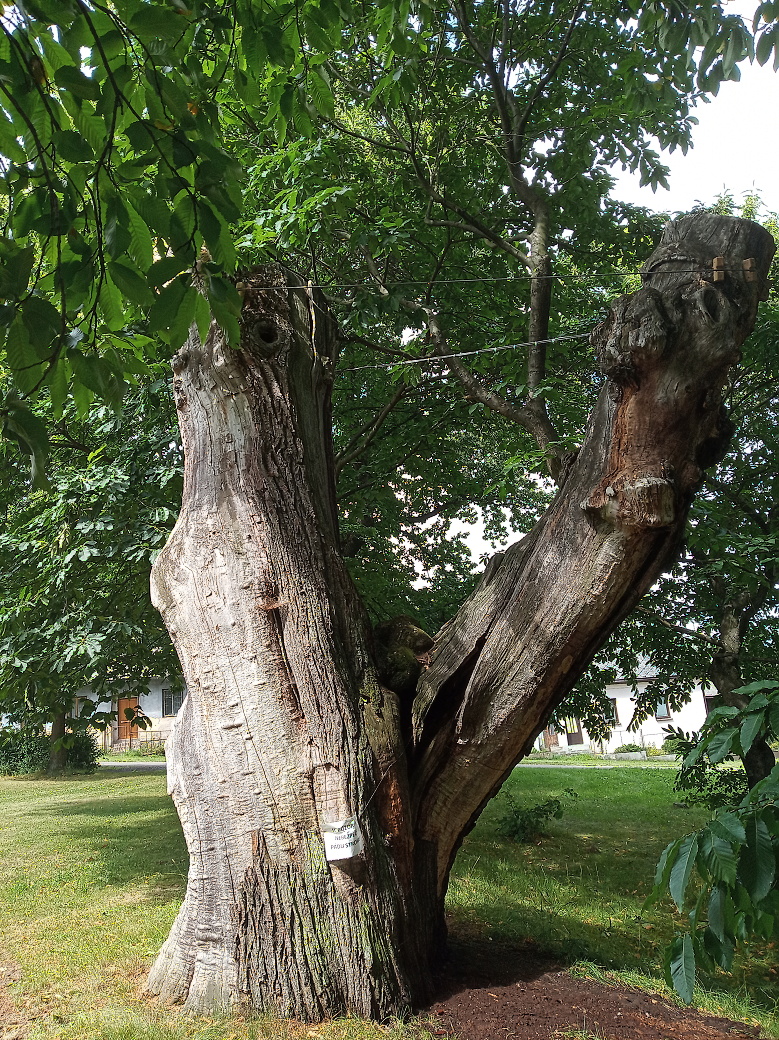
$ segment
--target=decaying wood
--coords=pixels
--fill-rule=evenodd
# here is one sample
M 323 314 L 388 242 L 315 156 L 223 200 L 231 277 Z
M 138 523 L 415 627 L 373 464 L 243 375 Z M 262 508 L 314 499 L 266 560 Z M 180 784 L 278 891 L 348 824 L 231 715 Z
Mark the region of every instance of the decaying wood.
M 241 348 L 230 349 L 215 324 L 203 344 L 195 330 L 173 365 L 186 462 L 183 513 L 153 572 L 154 595 L 178 649 L 189 693 L 168 745 L 169 782 L 184 828 L 192 862 L 185 903 L 150 977 L 150 990 L 194 1008 L 248 1003 L 310 1020 L 344 1011 L 379 1016 L 400 1011 L 428 992 L 431 960 L 443 935 L 443 899 L 454 855 L 465 833 L 607 637 L 674 556 L 702 471 L 722 453 L 729 431 L 721 400 L 727 376 L 752 325 L 773 250 L 770 236 L 751 222 L 701 214 L 671 224 L 644 270 L 642 290 L 619 301 L 593 336 L 605 381 L 582 446 L 553 504 L 533 531 L 488 568 L 479 587 L 430 647 L 418 634 L 383 632 L 375 645 L 338 551 L 329 411 L 335 336 L 318 299 L 311 309 L 307 291 L 276 266 L 247 275 Z M 351 859 L 329 861 L 324 854 L 324 825 L 355 816 L 365 848 Z M 414 692 L 413 679 L 422 656 L 427 666 Z

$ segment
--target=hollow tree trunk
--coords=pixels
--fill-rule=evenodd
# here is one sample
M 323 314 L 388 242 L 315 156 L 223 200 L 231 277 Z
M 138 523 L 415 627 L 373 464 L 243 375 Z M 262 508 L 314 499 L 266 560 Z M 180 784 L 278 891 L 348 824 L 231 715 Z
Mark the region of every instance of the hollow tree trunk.
M 150 975 L 150 990 L 196 1009 L 242 1002 L 309 1020 L 346 1011 L 378 1017 L 402 1010 L 428 994 L 431 962 L 443 937 L 443 901 L 453 858 L 465 833 L 606 638 L 673 557 L 703 468 L 714 460 L 726 440 L 721 388 L 751 326 L 774 244 L 763 230 L 745 221 L 701 215 L 674 223 L 644 270 L 645 288 L 619 301 L 595 336 L 606 380 L 580 452 L 556 500 L 531 534 L 493 562 L 479 587 L 437 638 L 431 666 L 419 682 L 411 717 L 397 696 L 377 683 L 365 617 L 338 554 L 329 429 L 329 391 L 336 351 L 322 302 L 272 267 L 247 278 L 240 349 L 230 349 L 215 324 L 203 344 L 195 331 L 174 362 L 176 394 L 186 458 L 183 512 L 153 571 L 153 593 L 179 653 L 189 693 L 167 745 L 169 785 L 181 817 L 191 862 L 185 903 Z M 725 279 L 714 282 L 713 257 L 726 257 Z M 331 825 L 342 822 L 355 839 L 338 842 Z M 741 261 L 755 259 L 756 281 L 746 279 Z
M 329 421 L 329 396 L 335 353 L 334 329 L 305 288 L 289 287 L 281 268 L 269 268 L 253 281 L 244 298 L 241 350 L 230 349 L 216 324 L 203 344 L 195 331 L 174 362 L 174 382 L 186 459 L 182 513 L 153 571 L 153 594 L 179 653 L 189 693 L 167 745 L 169 787 L 179 811 L 191 859 L 185 903 L 150 976 L 150 990 L 198 1009 L 248 1000 L 252 1005 L 311 1020 L 341 1012 L 384 1017 L 415 999 L 424 971 L 411 891 L 404 761 L 394 696 L 379 689 L 366 648 L 367 626 L 336 548 L 337 536 Z M 367 853 L 328 862 L 322 836 L 329 825 L 355 819 Z

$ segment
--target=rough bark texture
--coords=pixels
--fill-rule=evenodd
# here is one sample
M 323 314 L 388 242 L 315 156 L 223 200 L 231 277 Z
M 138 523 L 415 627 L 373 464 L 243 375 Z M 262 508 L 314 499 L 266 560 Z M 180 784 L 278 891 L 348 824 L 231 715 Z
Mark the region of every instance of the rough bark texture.
M 192 1007 L 232 1006 L 241 1001 L 308 1020 L 347 1011 L 367 1016 L 385 1016 L 414 998 L 408 979 L 419 976 L 419 948 L 408 928 L 414 916 L 377 815 L 376 788 L 380 783 L 398 793 L 397 815 L 404 813 L 403 792 L 393 777 L 403 756 L 395 725 L 382 727 L 379 712 L 393 723 L 394 697 L 378 688 L 365 647 L 365 627 L 336 548 L 336 521 L 330 476 L 329 392 L 335 351 L 333 330 L 304 287 L 288 288 L 285 273 L 278 268 L 262 271 L 262 288 L 249 287 L 244 300 L 241 350 L 231 349 L 215 324 L 204 344 L 195 331 L 174 362 L 176 394 L 186 458 L 182 514 L 153 571 L 153 593 L 179 653 L 189 693 L 167 745 L 169 786 L 181 818 L 191 860 L 185 903 L 150 976 L 150 991 Z M 358 817 L 368 854 L 339 863 L 326 863 L 321 835 L 324 823 Z
M 241 349 L 227 348 L 216 325 L 203 344 L 195 331 L 173 365 L 186 462 L 183 513 L 153 572 L 154 595 L 178 649 L 190 693 L 168 743 L 169 784 L 182 819 L 192 862 L 185 904 L 150 976 L 150 990 L 198 1009 L 241 1002 L 308 1019 L 349 1011 L 375 1017 L 399 1011 L 427 992 L 430 961 L 443 937 L 443 902 L 452 861 L 463 836 L 600 646 L 675 554 L 692 496 L 728 438 L 721 391 L 754 318 L 773 248 L 769 235 L 750 222 L 702 214 L 673 223 L 644 269 L 644 288 L 620 300 L 594 336 L 606 380 L 580 451 L 555 501 L 533 532 L 492 563 L 475 593 L 439 634 L 431 653 L 405 625 L 404 655 L 384 632 L 377 654 L 383 680 L 404 685 L 400 697 L 377 682 L 362 613 L 338 554 L 329 433 L 329 390 L 334 360 L 333 332 L 318 302 L 276 267 L 247 278 Z M 324 825 L 356 816 L 366 850 L 351 859 L 328 863 L 322 850 Z M 427 665 L 413 694 L 414 657 Z

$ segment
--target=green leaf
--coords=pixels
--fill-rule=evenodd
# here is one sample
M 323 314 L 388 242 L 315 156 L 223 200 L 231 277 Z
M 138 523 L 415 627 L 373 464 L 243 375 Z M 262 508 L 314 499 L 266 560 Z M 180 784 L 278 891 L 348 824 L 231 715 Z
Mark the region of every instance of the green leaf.
M 773 26 L 764 30 L 760 35 L 757 43 L 756 52 L 756 60 L 760 66 L 765 65 L 773 52 L 777 38 L 777 26 Z
M 187 20 L 172 7 L 153 4 L 146 4 L 130 18 L 130 28 L 143 39 L 153 41 L 158 37 L 170 43 L 179 40 L 187 28 Z
M 726 758 L 732 751 L 734 742 L 738 732 L 737 728 L 730 727 L 720 732 L 716 733 L 709 739 L 704 742 L 706 752 L 710 761 L 715 764 Z
M 59 420 L 63 416 L 64 405 L 67 398 L 68 382 L 65 362 L 60 358 L 50 369 L 46 379 L 49 389 L 52 408 L 55 420 Z
M 695 961 L 692 937 L 686 933 L 682 935 L 677 935 L 671 945 L 667 961 L 667 976 L 669 983 L 683 1002 L 687 1004 L 691 1003 L 693 995 L 695 980 Z
M 78 97 L 90 100 L 98 100 L 100 96 L 100 83 L 96 80 L 87 76 L 74 66 L 63 66 L 57 70 L 54 76 L 54 80 L 57 86 L 68 91 Z
M 206 200 L 200 198 L 197 203 L 197 214 L 198 224 L 212 258 L 218 264 L 226 271 L 233 271 L 236 261 L 236 250 L 227 224 Z
M 710 894 L 708 910 L 708 926 L 720 941 L 724 941 L 726 932 L 726 923 L 725 906 L 726 900 L 732 902 L 730 895 L 722 884 L 718 884 L 713 887 Z
M 38 357 L 30 342 L 28 331 L 24 323 L 21 312 L 19 312 L 13 322 L 8 332 L 6 343 L 6 353 L 8 364 L 11 369 L 14 380 L 22 392 L 28 393 L 36 386 L 40 378 L 41 370 Z
M 698 834 L 690 834 L 681 840 L 669 877 L 669 893 L 680 911 L 684 905 L 686 891 L 697 853 L 698 845 Z
M 743 845 L 746 841 L 746 834 L 743 823 L 737 815 L 728 811 L 720 810 L 715 818 L 709 825 L 712 832 L 732 843 Z
M 43 360 L 48 357 L 51 344 L 60 331 L 62 322 L 60 313 L 48 300 L 38 296 L 29 296 L 22 305 L 21 312 L 30 337 L 30 341 L 39 359 Z
M 45 464 L 49 447 L 49 440 L 45 424 L 27 408 L 19 403 L 8 408 L 4 418 L 4 433 L 13 437 L 22 449 L 31 459 L 31 486 L 35 489 L 47 489 L 49 485 L 45 473 Z
M 197 325 L 201 340 L 205 341 L 209 331 L 212 318 L 211 311 L 207 298 L 200 293 L 198 293 L 196 302 L 194 320 Z
M 335 103 L 331 87 L 326 72 L 314 66 L 311 70 L 307 81 L 309 93 L 313 103 L 317 110 L 328 119 L 333 119 L 335 115 Z
M 760 680 L 737 688 L 733 693 L 737 695 L 752 697 L 752 695 L 765 690 L 779 690 L 779 681 L 775 680 Z M 728 708 L 729 714 L 734 714 L 739 709 Z M 724 714 L 725 709 L 716 709 L 722 714 Z M 715 713 L 711 712 L 709 718 Z
M 746 836 L 746 844 L 742 850 L 739 865 L 739 877 L 754 903 L 759 903 L 771 891 L 776 871 L 776 859 L 770 833 L 763 819 L 758 813 L 754 813 L 746 822 L 745 828 Z
M 148 315 L 148 328 L 151 333 L 169 329 L 175 323 L 179 308 L 188 288 L 187 280 L 181 277 L 177 277 L 162 289 Z
M 117 331 L 123 328 L 125 324 L 124 308 L 121 294 L 112 279 L 105 277 L 101 285 L 98 299 L 99 307 L 106 325 L 112 331 Z
M 196 209 L 195 200 L 192 194 L 187 191 L 176 205 L 171 217 L 170 226 L 171 230 L 170 235 L 171 247 L 175 253 L 180 251 L 185 252 L 184 247 L 192 242 L 196 224 Z
M 153 245 L 152 236 L 147 224 L 133 204 L 133 198 L 128 198 L 129 204 L 127 208 L 127 217 L 130 234 L 129 253 L 141 270 L 147 271 L 153 263 Z
M 62 130 L 52 134 L 52 141 L 56 148 L 59 158 L 75 163 L 88 162 L 94 159 L 94 150 L 87 140 L 75 130 Z
M 731 885 L 736 879 L 737 857 L 730 842 L 712 832 L 709 828 L 705 828 L 700 834 L 699 841 L 699 855 L 713 879 L 724 881 Z
M 746 718 L 741 727 L 739 738 L 741 746 L 742 754 L 746 755 L 754 743 L 757 736 L 765 726 L 766 720 L 766 714 L 763 710 L 749 714 Z
M 159 287 L 169 282 L 179 274 L 188 269 L 190 264 L 186 257 L 179 256 L 164 257 L 154 263 L 149 271 L 147 278 L 148 284 L 153 288 Z
M 108 263 L 108 270 L 109 276 L 116 286 L 127 298 L 144 306 L 151 306 L 154 301 L 154 295 L 148 285 L 139 272 L 120 262 L 115 261 Z

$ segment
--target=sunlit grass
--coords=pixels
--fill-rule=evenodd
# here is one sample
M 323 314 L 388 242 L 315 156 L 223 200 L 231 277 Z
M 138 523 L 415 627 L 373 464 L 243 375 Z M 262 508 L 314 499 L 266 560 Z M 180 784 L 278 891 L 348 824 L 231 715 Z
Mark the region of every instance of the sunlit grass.
M 0 963 L 19 966 L 22 980 L 10 989 L 17 1010 L 10 1017 L 11 1026 L 30 1040 L 342 1040 L 422 1040 L 431 1036 L 424 1028 L 400 1023 L 384 1026 L 351 1019 L 311 1026 L 260 1018 L 249 1021 L 192 1016 L 158 1004 L 143 993 L 147 970 L 166 936 L 183 898 L 188 857 L 177 818 L 165 788 L 165 775 L 105 770 L 95 775 L 57 780 L 0 780 L 0 926 L 3 936 Z
M 18 965 L 20 977 L 9 989 L 28 1040 L 368 1040 L 418 1040 L 431 1035 L 416 1023 L 379 1026 L 357 1020 L 341 1020 L 313 1027 L 267 1019 L 207 1019 L 163 1007 L 143 994 L 145 975 L 176 914 L 184 890 L 187 853 L 162 774 L 140 774 L 127 769 L 62 780 L 0 780 L 0 924 L 3 936 L 0 964 Z M 503 808 L 499 796 L 467 839 L 455 865 L 449 903 L 450 924 L 455 933 L 485 936 L 514 946 L 530 940 L 582 975 L 668 994 L 661 979 L 661 955 L 674 926 L 668 905 L 641 912 L 659 852 L 671 838 L 700 825 L 704 813 L 673 806 L 672 771 L 630 767 L 605 770 L 521 769 L 509 780 L 516 799 L 530 805 L 573 786 L 579 795 L 538 844 L 518 845 L 498 837 L 495 824 Z M 709 1012 L 763 1025 L 769 1035 L 779 1036 L 779 1023 L 772 1013 L 779 993 L 773 947 L 764 943 L 738 959 L 733 978 L 704 979 L 695 1002 Z
M 608 980 L 669 995 L 662 978 L 662 954 L 676 927 L 685 926 L 668 901 L 644 911 L 643 904 L 652 887 L 656 863 L 665 845 L 676 836 L 698 828 L 706 817 L 705 811 L 680 807 L 673 789 L 674 773 L 644 765 L 641 770 L 516 769 L 508 784 L 516 802 L 530 806 L 573 786 L 579 797 L 566 803 L 563 818 L 547 824 L 548 835 L 532 844 L 518 844 L 499 838 L 495 823 L 507 806 L 501 795 L 488 807 L 475 831 L 467 838 L 458 857 L 450 891 L 449 904 L 452 928 L 485 933 L 499 942 L 531 941 L 565 963 L 581 961 Z M 755 943 L 737 957 L 732 976 L 703 977 L 695 995 L 696 1006 L 715 1014 L 761 1023 L 770 1036 L 779 1036 L 777 962 L 773 944 Z

